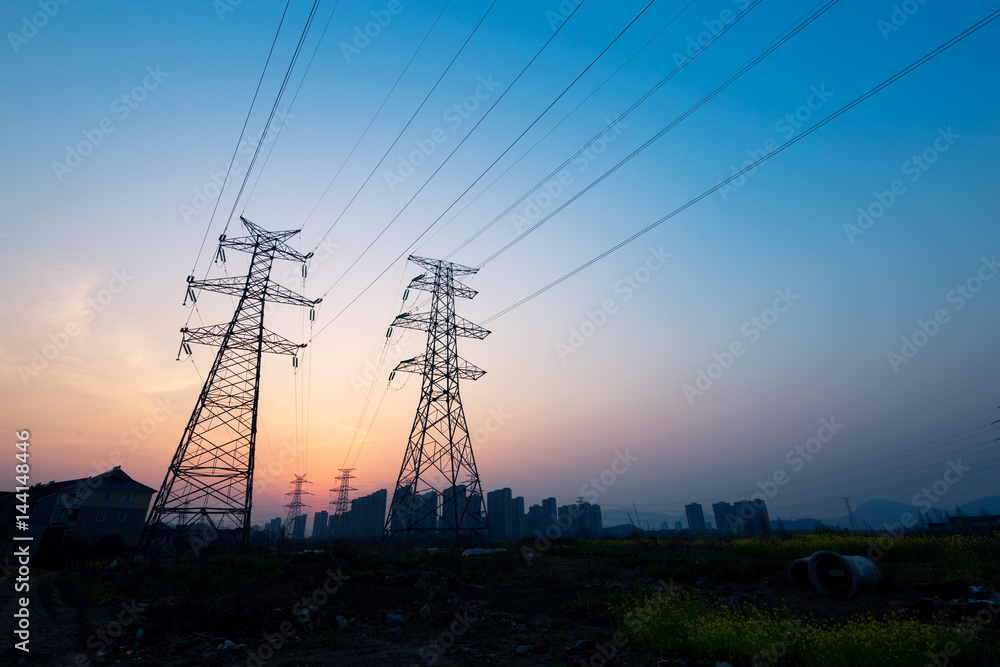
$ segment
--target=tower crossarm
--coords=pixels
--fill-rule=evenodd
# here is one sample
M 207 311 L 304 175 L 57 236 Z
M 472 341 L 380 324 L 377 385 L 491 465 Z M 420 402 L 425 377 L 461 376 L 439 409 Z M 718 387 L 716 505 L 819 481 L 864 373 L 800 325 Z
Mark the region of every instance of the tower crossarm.
M 391 326 L 425 331 L 429 331 L 433 325 L 431 313 L 404 313 L 397 316 Z M 483 339 L 492 332 L 461 317 L 453 315 L 456 336 L 479 339 Z
M 187 328 L 181 328 L 184 342 L 216 346 L 221 346 L 225 340 L 228 326 L 219 324 L 205 327 Z M 299 349 L 305 348 L 306 344 L 295 343 L 265 328 L 262 334 L 262 341 L 261 351 L 267 353 L 295 355 Z M 233 336 L 228 339 L 228 348 L 253 352 L 257 351 L 257 343 L 256 336 L 242 338 Z
M 247 280 L 245 276 L 204 280 L 189 280 L 189 286 L 193 289 L 199 289 L 226 294 L 233 296 L 242 296 L 246 287 Z M 322 299 L 310 300 L 276 283 L 268 281 L 266 288 L 266 297 L 269 302 L 281 304 L 307 306 L 311 307 L 320 303 Z
M 411 280 L 408 286 L 409 289 L 416 289 L 433 292 L 435 288 L 435 278 L 433 274 L 421 274 Z M 451 288 L 455 296 L 470 299 L 474 298 L 479 292 L 461 283 L 452 281 Z
M 485 371 L 459 357 L 457 369 L 458 378 L 474 381 L 485 375 Z M 423 373 L 425 370 L 426 358 L 426 354 L 421 354 L 420 356 L 399 362 L 393 371 L 400 372 Z
M 410 255 L 408 260 L 425 268 L 433 272 L 437 272 L 443 267 L 447 266 L 454 276 L 475 275 L 480 269 L 449 262 L 445 260 L 440 260 Z
M 299 233 L 299 230 L 291 230 L 275 232 L 270 232 L 249 221 L 241 215 L 241 220 L 250 232 L 251 236 L 228 238 L 220 237 L 220 246 L 231 248 L 252 254 L 258 248 L 273 254 L 273 258 L 299 262 L 306 262 L 313 254 L 303 254 L 290 247 L 285 241 Z

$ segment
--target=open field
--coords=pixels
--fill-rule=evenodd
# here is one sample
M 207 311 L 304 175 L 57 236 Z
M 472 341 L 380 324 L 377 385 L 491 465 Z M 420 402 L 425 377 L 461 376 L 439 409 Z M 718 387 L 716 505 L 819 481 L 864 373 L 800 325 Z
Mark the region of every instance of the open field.
M 993 665 L 1000 661 L 1000 602 L 1000 539 L 996 536 L 901 537 L 893 540 L 828 534 L 765 540 L 654 540 L 582 541 L 540 545 L 507 545 L 507 553 L 463 558 L 449 552 L 376 552 L 374 546 L 340 545 L 321 550 L 245 556 L 207 554 L 197 561 L 128 565 L 95 562 L 79 570 L 42 573 L 32 579 L 32 650 L 24 665 L 144 664 L 149 665 L 516 665 L 655 665 L 662 660 L 697 664 L 838 666 L 843 665 Z M 821 549 L 876 557 L 885 578 L 880 586 L 847 599 L 792 588 L 785 572 L 790 561 Z M 913 584 L 960 578 L 975 589 L 975 603 L 925 599 Z M 18 656 L 7 642 L 0 662 L 16 665 Z M 0 599 L 6 626 L 14 601 L 8 597 Z

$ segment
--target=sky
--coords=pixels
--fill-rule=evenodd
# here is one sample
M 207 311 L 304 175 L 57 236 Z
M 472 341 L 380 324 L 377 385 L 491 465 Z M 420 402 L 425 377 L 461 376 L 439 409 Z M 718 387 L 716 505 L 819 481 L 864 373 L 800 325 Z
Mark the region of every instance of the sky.
M 425 293 L 402 294 L 420 268 L 404 259 L 410 253 L 482 268 L 466 282 L 480 294 L 457 302 L 458 314 L 492 330 L 485 340 L 461 339 L 459 353 L 488 374 L 460 388 L 484 491 L 509 486 L 530 505 L 552 495 L 562 504 L 593 492 L 601 505 L 677 514 L 690 501 L 709 503 L 763 493 L 773 517 L 833 516 L 874 497 L 942 508 L 996 494 L 1000 235 L 995 177 L 1000 145 L 997 74 L 1000 22 L 991 23 L 817 129 L 810 128 L 1000 8 L 1000 2 L 838 2 L 702 105 L 702 100 L 814 8 L 788 0 L 416 2 L 320 2 L 294 67 L 287 72 L 313 3 L 245 2 L 69 2 L 38 0 L 0 5 L 4 208 L 0 229 L 2 429 L 13 452 L 17 430 L 30 430 L 32 482 L 78 478 L 119 465 L 136 480 L 159 489 L 215 352 L 206 347 L 177 362 L 181 326 L 228 322 L 234 303 L 223 295 L 203 293 L 196 312 L 183 304 L 186 278 L 240 276 L 247 259 L 230 249 L 225 265 L 213 262 L 220 234 L 242 236 L 240 214 L 270 230 L 301 229 L 291 245 L 314 255 L 304 281 L 297 265 L 279 261 L 273 275 L 287 287 L 322 301 L 311 326 L 305 309 L 276 305 L 267 327 L 309 345 L 297 369 L 283 355 L 263 361 L 253 521 L 282 515 L 293 475 L 308 476 L 311 510 L 326 509 L 339 467 L 355 467 L 357 494 L 394 486 L 419 396 L 419 377 L 386 378 L 395 362 L 423 352 L 423 333 L 386 330 L 396 313 L 426 304 Z M 544 292 L 507 310 L 769 154 L 768 160 Z

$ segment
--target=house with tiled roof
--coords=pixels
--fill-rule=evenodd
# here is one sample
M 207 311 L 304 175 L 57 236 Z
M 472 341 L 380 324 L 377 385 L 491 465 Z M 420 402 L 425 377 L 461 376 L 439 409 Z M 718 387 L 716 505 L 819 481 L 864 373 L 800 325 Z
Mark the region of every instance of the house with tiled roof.
M 73 541 L 94 547 L 105 537 L 120 536 L 125 548 L 133 549 L 137 546 L 151 500 L 155 490 L 132 479 L 118 465 L 106 472 L 87 478 L 33 485 L 29 491 L 30 512 L 29 531 L 34 538 L 32 542 L 33 553 L 46 552 L 51 549 L 57 552 Z

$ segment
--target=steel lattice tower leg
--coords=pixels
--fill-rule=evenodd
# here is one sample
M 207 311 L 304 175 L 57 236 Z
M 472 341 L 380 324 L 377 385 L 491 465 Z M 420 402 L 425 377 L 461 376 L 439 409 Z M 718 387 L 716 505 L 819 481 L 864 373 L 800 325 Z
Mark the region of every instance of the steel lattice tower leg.
M 348 527 L 345 525 L 344 518 L 349 509 L 350 502 L 349 497 L 349 493 L 356 490 L 350 486 L 350 480 L 356 478 L 351 474 L 355 468 L 350 468 L 346 469 L 339 469 L 341 476 L 336 477 L 341 483 L 338 489 L 330 489 L 331 492 L 336 491 L 338 495 L 336 500 L 329 503 L 334 507 L 334 511 L 328 532 L 331 537 L 347 537 Z
M 491 332 L 455 315 L 455 297 L 473 298 L 477 293 L 456 279 L 476 273 L 475 269 L 443 261 L 410 256 L 410 260 L 428 271 L 413 279 L 408 288 L 429 291 L 433 294 L 430 312 L 424 313 L 403 313 L 396 317 L 393 326 L 427 331 L 427 349 L 422 356 L 400 362 L 394 370 L 419 373 L 423 376 L 420 400 L 385 525 L 384 540 L 403 539 L 409 542 L 453 541 L 457 545 L 474 542 L 487 543 L 488 520 L 482 490 L 459 392 L 459 379 L 476 380 L 486 372 L 457 356 L 458 337 L 484 338 Z
M 265 303 L 275 303 L 314 307 L 319 301 L 311 301 L 271 281 L 270 274 L 275 258 L 304 263 L 312 256 L 299 253 L 284 242 L 299 231 L 270 232 L 242 218 L 249 235 L 231 239 L 221 236 L 218 256 L 224 260 L 226 247 L 252 255 L 247 276 L 198 281 L 189 275 L 187 299 L 195 300 L 197 289 L 232 295 L 240 300 L 229 324 L 183 329 L 182 350 L 190 352 L 190 343 L 218 345 L 219 349 L 145 524 L 138 553 L 200 547 L 220 539 L 247 547 L 249 540 L 261 357 L 264 352 L 294 355 L 306 345 L 292 342 L 264 328 Z

